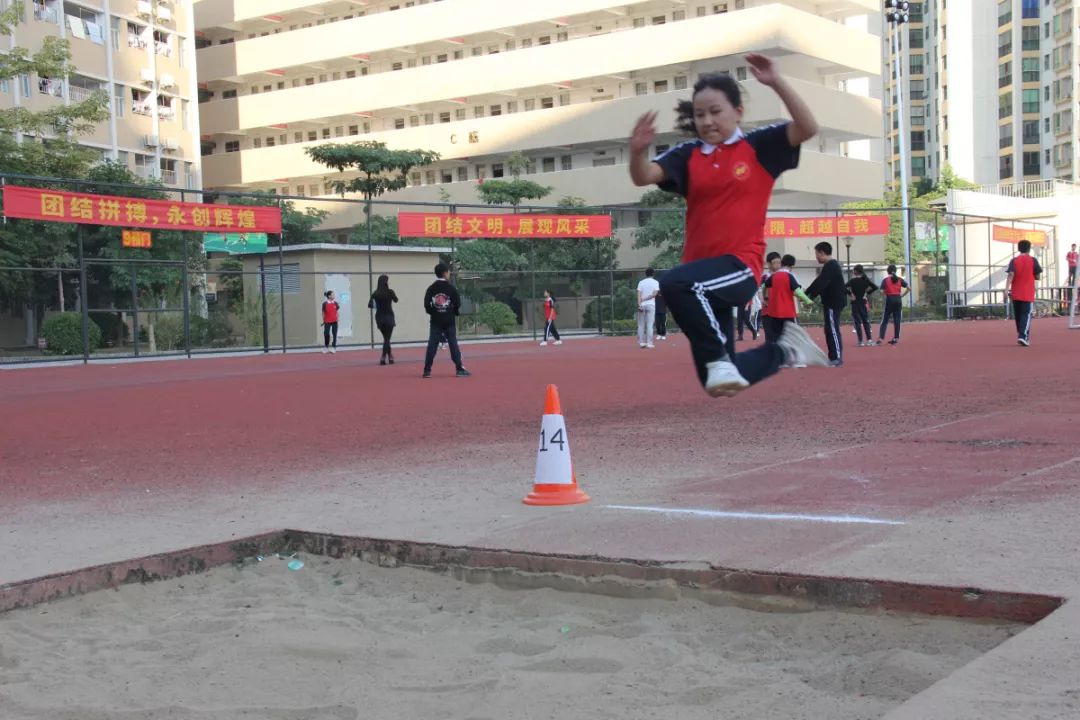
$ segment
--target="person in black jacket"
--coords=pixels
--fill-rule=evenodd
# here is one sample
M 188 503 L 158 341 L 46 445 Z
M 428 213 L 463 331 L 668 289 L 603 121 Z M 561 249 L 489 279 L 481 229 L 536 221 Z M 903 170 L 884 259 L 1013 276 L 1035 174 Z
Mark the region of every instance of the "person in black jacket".
M 456 333 L 456 319 L 460 312 L 460 296 L 457 290 L 448 280 L 449 268 L 445 263 L 439 263 L 434 270 L 437 280 L 427 289 L 424 299 L 424 309 L 430 317 L 429 337 L 423 373 L 423 378 L 430 378 L 433 362 L 441 341 L 445 338 L 453 361 L 456 367 L 456 376 L 467 377 L 472 374 L 463 366 Z
M 866 277 L 862 264 L 856 264 L 854 268 L 854 276 L 846 284 L 852 307 L 852 319 L 857 335 L 859 347 L 873 345 L 873 337 L 869 317 L 870 295 L 875 292 L 877 288 L 871 280 Z
M 846 305 L 847 292 L 841 266 L 832 256 L 833 249 L 831 243 L 823 241 L 815 245 L 815 256 L 822 268 L 818 276 L 806 290 L 806 294 L 812 299 L 820 296 L 824 311 L 824 325 L 830 365 L 839 368 L 843 363 L 840 323 L 840 313 Z
M 391 343 L 391 339 L 396 322 L 393 306 L 399 300 L 396 294 L 389 286 L 389 278 L 386 274 L 378 276 L 378 284 L 369 301 L 368 308 L 374 310 L 375 323 L 383 338 L 382 354 L 379 365 L 394 364 Z

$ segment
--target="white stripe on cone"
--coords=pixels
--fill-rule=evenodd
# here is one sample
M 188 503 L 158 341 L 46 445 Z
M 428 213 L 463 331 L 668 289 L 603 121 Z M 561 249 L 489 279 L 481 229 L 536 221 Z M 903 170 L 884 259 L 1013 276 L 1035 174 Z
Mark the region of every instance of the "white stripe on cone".
M 535 485 L 573 485 L 573 476 L 570 449 L 564 417 L 560 415 L 550 415 L 546 414 L 542 416 L 535 477 Z

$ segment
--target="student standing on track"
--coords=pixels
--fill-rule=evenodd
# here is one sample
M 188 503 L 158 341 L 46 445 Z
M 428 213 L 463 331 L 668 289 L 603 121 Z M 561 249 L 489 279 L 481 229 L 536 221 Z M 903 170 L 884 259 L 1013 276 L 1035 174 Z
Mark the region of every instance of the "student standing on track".
M 903 278 L 898 277 L 896 265 L 890 264 L 887 269 L 888 274 L 879 286 L 885 298 L 885 305 L 879 331 L 877 346 L 882 344 L 889 320 L 892 319 L 894 326 L 894 338 L 888 342 L 891 346 L 898 344 L 900 339 L 900 329 L 902 322 L 902 310 L 903 304 L 902 300 L 910 291 L 908 284 Z
M 797 315 L 796 298 L 807 304 L 812 302 L 802 289 L 793 271 L 796 260 L 793 255 L 787 254 L 780 259 L 780 269 L 770 274 L 765 281 L 764 287 L 767 294 L 765 315 L 767 343 L 776 343 L 784 334 L 788 325 L 797 325 Z M 790 363 L 795 366 L 803 366 L 802 362 Z
M 329 290 L 324 293 L 325 300 L 321 306 L 324 343 L 323 353 L 336 353 L 336 348 L 338 332 L 338 318 L 340 306 L 336 299 L 332 290 Z M 332 336 L 332 346 L 331 343 L 331 334 Z
M 770 276 L 781 268 L 781 255 L 777 252 L 770 252 L 766 257 L 766 266 L 763 274 L 761 283 L 758 288 L 757 293 L 762 296 L 762 309 L 758 318 L 759 327 L 764 334 L 766 342 L 775 342 L 776 338 L 770 338 L 770 323 L 768 319 L 768 313 L 767 292 L 765 289 L 765 284 Z
M 860 263 L 853 267 L 854 276 L 846 284 L 846 289 L 851 300 L 852 318 L 860 347 L 873 344 L 873 336 L 869 318 L 870 296 L 876 289 L 873 283 L 865 276 L 864 269 Z
M 655 299 L 660 293 L 660 284 L 653 276 L 655 271 L 650 267 L 645 270 L 646 277 L 640 281 L 637 288 L 638 311 L 637 316 L 639 347 L 644 348 L 654 348 L 653 338 L 655 318 Z
M 389 278 L 385 274 L 379 276 L 377 286 L 369 302 L 369 308 L 374 310 L 375 323 L 383 338 L 382 354 L 379 365 L 394 364 L 391 345 L 391 337 L 396 324 L 393 303 L 399 302 L 396 294 L 389 286 Z
M 555 321 L 557 317 L 557 313 L 555 305 L 555 300 L 548 290 L 544 290 L 544 311 L 545 321 L 544 336 L 540 346 L 546 346 L 548 340 L 549 334 L 553 336 L 555 345 L 562 345 L 559 333 L 555 325 Z
M 426 291 L 424 299 L 424 307 L 430 318 L 429 338 L 426 353 L 422 378 L 430 378 L 432 365 L 441 341 L 445 338 L 458 377 L 467 377 L 472 374 L 463 366 L 456 333 L 456 319 L 460 311 L 460 296 L 457 290 L 448 280 L 449 268 L 443 263 L 438 263 L 434 270 L 437 279 Z
M 1037 259 L 1030 255 L 1031 243 L 1023 239 L 1017 246 L 1019 254 L 1010 261 L 1007 271 L 1006 291 L 1012 303 L 1018 335 L 1017 340 L 1018 344 L 1025 347 L 1030 346 L 1030 330 L 1035 293 L 1036 281 L 1041 277 L 1042 269 Z
M 667 340 L 667 306 L 662 294 L 658 294 L 655 299 L 655 328 L 657 340 Z
M 846 304 L 846 290 L 841 266 L 832 256 L 833 249 L 831 243 L 823 241 L 815 245 L 815 256 L 818 263 L 822 265 L 820 273 L 806 290 L 806 295 L 811 298 L 821 297 L 824 313 L 824 328 L 830 363 L 834 367 L 842 367 L 843 360 L 842 334 L 840 328 L 840 315 Z
M 1077 267 L 1080 256 L 1077 251 L 1077 245 L 1072 243 L 1070 251 L 1066 255 L 1067 266 L 1068 270 L 1067 283 L 1068 289 L 1067 296 L 1070 307 L 1073 299 L 1073 288 L 1076 283 Z
M 761 54 L 750 54 L 745 57 L 756 80 L 775 91 L 794 120 L 744 133 L 738 125 L 743 115 L 741 88 L 730 75 L 719 73 L 700 76 L 693 89 L 692 100 L 678 103 L 679 128 L 697 135 L 695 139 L 680 144 L 650 161 L 647 154 L 657 135 L 654 111 L 640 117 L 631 134 L 630 175 L 636 186 L 655 184 L 688 199 L 683 264 L 665 273 L 661 290 L 676 322 L 688 338 L 700 383 L 712 397 L 730 396 L 776 373 L 784 361 L 827 365 L 825 356 L 802 329 L 789 324 L 776 344 L 767 344 L 739 354 L 731 354 L 725 349 L 733 330 L 732 308 L 748 303 L 759 285 L 765 251 L 764 220 L 775 180 L 780 174 L 798 165 L 800 144 L 816 135 L 819 127 L 808 107 L 778 71 L 773 60 Z

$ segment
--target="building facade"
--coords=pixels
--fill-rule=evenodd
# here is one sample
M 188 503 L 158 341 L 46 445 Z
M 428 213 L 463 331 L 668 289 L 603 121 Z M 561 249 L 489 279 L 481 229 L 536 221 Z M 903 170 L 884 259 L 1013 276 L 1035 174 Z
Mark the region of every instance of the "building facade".
M 95 91 L 104 90 L 111 96 L 111 116 L 90 134 L 79 138 L 81 144 L 100 150 L 102 158 L 123 164 L 141 177 L 156 178 L 167 185 L 190 188 L 200 187 L 193 22 L 191 0 L 28 0 L 23 3 L 23 17 L 11 37 L 1 40 L 11 46 L 38 50 L 46 36 L 59 37 L 69 41 L 74 72 L 65 80 L 27 75 L 0 83 L 0 107 L 24 107 L 36 112 L 85 100 Z M 0 6 L 9 7 L 12 0 L 0 0 Z
M 647 110 L 660 111 L 657 151 L 678 142 L 674 109 L 702 71 L 728 71 L 743 83 L 748 93 L 746 123 L 750 126 L 778 121 L 786 116 L 773 92 L 754 83 L 741 56 L 750 51 L 771 53 L 817 113 L 823 132 L 804 148 L 800 170 L 780 179 L 775 202 L 780 207 L 832 208 L 845 200 L 880 196 L 882 169 L 867 147 L 881 135 L 880 101 L 868 96 L 866 79 L 880 77 L 880 39 L 866 28 L 866 18 L 879 10 L 877 0 L 729 0 L 725 2 L 694 0 L 528 0 L 364 0 L 201 0 L 195 4 L 205 185 L 209 188 L 269 190 L 283 195 L 315 198 L 331 194 L 327 169 L 308 159 L 303 150 L 322 143 L 379 140 L 396 147 L 437 150 L 443 159 L 410 175 L 409 187 L 392 195 L 394 200 L 477 202 L 476 181 L 509 175 L 506 158 L 517 150 L 528 158 L 533 179 L 554 187 L 550 200 L 577 195 L 592 204 L 633 204 L 643 192 L 629 183 L 627 136 L 636 117 Z M 344 227 L 362 217 L 352 209 L 335 220 Z
M 909 138 L 911 180 L 937 180 L 946 164 L 962 177 L 984 185 L 1050 178 L 1072 181 L 1076 178 L 1076 121 L 1073 105 L 1075 78 L 1074 48 L 1077 42 L 1076 0 L 926 0 L 911 3 L 911 23 L 902 27 L 906 126 Z M 890 150 L 888 158 L 892 178 L 899 179 L 899 145 L 894 62 L 896 45 L 891 32 L 884 46 L 889 66 L 887 128 Z

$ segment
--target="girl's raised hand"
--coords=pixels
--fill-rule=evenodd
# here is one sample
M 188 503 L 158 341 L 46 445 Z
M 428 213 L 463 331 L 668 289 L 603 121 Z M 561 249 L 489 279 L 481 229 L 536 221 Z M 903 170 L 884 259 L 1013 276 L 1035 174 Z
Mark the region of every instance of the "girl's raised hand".
M 755 53 L 751 53 L 744 56 L 750 67 L 751 72 L 757 81 L 766 86 L 771 86 L 775 84 L 779 78 L 780 74 L 773 59 L 761 54 Z
M 630 147 L 632 152 L 640 152 L 648 149 L 655 140 L 657 133 L 655 122 L 657 116 L 657 112 L 648 112 L 640 117 L 637 121 L 633 129 L 630 139 Z

